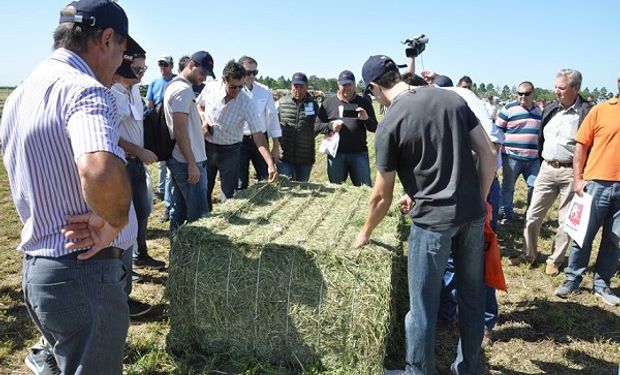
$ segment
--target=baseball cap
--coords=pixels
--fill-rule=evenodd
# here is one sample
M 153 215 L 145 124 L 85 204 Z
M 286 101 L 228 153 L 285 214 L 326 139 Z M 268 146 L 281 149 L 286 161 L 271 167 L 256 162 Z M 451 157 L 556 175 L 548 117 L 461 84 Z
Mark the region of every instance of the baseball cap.
M 439 87 L 453 87 L 454 85 L 452 81 L 449 77 L 442 75 L 437 75 L 433 81 L 433 84 Z
M 298 84 L 307 85 L 308 81 L 308 79 L 306 75 L 304 73 L 300 72 L 295 72 L 292 77 L 291 82 L 293 85 Z
M 164 62 L 172 66 L 173 64 L 173 60 L 172 56 L 168 55 L 163 55 L 158 58 L 158 63 L 160 62 Z
M 111 28 L 117 33 L 126 36 L 127 40 L 126 53 L 133 54 L 145 53 L 144 49 L 128 34 L 128 19 L 125 12 L 119 5 L 112 1 L 108 0 L 76 0 L 67 5 L 74 7 L 76 11 L 74 15 L 60 15 L 59 24 L 72 22 L 70 23 L 80 24 L 99 29 Z
M 370 83 L 376 80 L 382 76 L 386 73 L 390 71 L 398 70 L 397 66 L 392 59 L 384 55 L 375 55 L 369 57 L 362 67 L 362 75 L 365 87 L 370 86 Z
M 123 60 L 120 66 L 117 68 L 116 73 L 117 74 L 124 78 L 131 79 L 137 79 L 137 76 L 134 71 L 131 67 L 131 65 L 133 61 L 133 56 L 131 55 L 126 55 L 126 53 L 123 57 Z
M 204 70 L 205 74 L 214 77 L 213 69 L 214 63 L 212 56 L 208 52 L 204 51 L 198 51 L 191 55 L 190 59 L 193 61 Z
M 344 70 L 339 74 L 338 79 L 338 83 L 342 85 L 349 84 L 355 84 L 355 78 L 354 74 L 350 71 L 348 70 Z

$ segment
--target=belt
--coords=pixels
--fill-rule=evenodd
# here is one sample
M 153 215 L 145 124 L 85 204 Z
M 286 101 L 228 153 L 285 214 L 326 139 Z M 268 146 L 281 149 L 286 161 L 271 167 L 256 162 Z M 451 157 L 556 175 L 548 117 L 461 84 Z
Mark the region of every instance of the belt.
M 551 161 L 545 160 L 545 162 L 549 165 L 554 168 L 562 168 L 560 167 L 568 168 L 572 168 L 572 163 L 564 163 L 557 161 Z
M 91 257 L 85 260 L 95 260 L 114 259 L 118 259 L 122 258 L 123 252 L 124 250 L 117 247 L 111 246 L 105 248 L 101 250 Z M 88 250 L 82 250 L 80 251 L 76 251 L 66 255 L 60 258 L 67 259 L 77 259 L 78 255 L 83 253 Z

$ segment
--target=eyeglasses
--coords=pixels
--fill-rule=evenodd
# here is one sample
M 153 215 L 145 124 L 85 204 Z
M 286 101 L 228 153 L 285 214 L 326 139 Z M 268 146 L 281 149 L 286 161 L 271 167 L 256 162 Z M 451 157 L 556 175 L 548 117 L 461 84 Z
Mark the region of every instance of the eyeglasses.
M 147 71 L 148 67 L 146 66 L 142 66 L 144 67 L 132 67 L 133 72 L 137 75 L 139 75 L 143 74 Z
M 164 67 L 166 68 L 170 66 L 171 65 L 165 62 L 159 62 L 158 65 L 160 67 Z
M 530 91 L 528 92 L 517 92 L 517 95 L 520 96 L 528 96 L 532 94 L 532 92 Z
M 257 69 L 255 70 L 246 70 L 245 75 L 247 76 L 254 75 L 252 76 L 257 76 L 259 71 Z

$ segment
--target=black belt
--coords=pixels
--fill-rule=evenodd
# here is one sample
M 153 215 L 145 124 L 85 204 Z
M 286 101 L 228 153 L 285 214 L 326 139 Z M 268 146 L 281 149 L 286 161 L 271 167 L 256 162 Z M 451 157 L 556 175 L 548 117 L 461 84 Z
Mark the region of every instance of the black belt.
M 559 168 L 561 167 L 570 168 L 568 167 L 572 168 L 572 163 L 564 163 L 557 161 L 551 161 L 545 160 L 545 162 L 549 165 L 554 168 Z
M 101 250 L 91 257 L 85 260 L 97 260 L 114 259 L 118 259 L 122 258 L 123 252 L 124 250 L 117 247 L 111 246 L 105 248 Z M 77 256 L 89 250 L 79 250 L 81 251 L 76 251 L 66 255 L 60 258 L 69 259 L 78 259 Z

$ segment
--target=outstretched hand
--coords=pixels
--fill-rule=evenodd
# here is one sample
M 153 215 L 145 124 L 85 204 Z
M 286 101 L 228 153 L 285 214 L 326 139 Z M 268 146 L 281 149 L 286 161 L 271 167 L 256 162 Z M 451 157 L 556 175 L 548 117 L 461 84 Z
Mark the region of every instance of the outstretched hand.
M 77 250 L 90 247 L 88 251 L 78 255 L 78 259 L 83 260 L 88 259 L 103 249 L 109 246 L 111 242 L 115 239 L 122 228 L 118 228 L 114 227 L 97 214 L 93 212 L 89 212 L 81 215 L 68 215 L 65 217 L 69 223 L 61 230 L 68 242 L 64 247 L 69 250 Z

